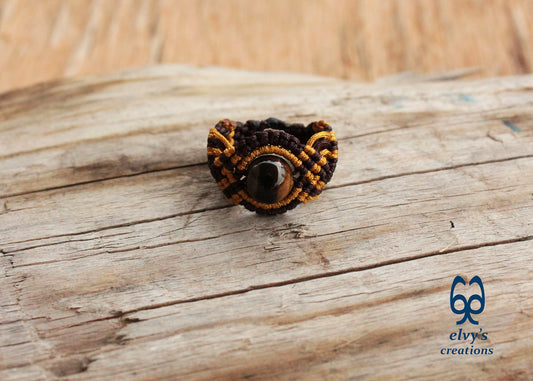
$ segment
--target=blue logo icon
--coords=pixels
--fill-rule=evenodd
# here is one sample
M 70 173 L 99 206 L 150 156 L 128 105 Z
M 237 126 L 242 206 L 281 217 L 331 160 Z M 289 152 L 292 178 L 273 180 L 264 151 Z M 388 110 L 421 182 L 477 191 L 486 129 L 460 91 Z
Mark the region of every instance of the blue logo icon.
M 454 296 L 454 291 L 457 285 L 460 284 L 466 285 L 465 280 L 460 276 L 456 276 L 452 284 L 450 292 L 450 305 L 452 312 L 458 315 L 465 315 L 455 323 L 458 325 L 463 324 L 467 320 L 473 324 L 478 325 L 478 321 L 476 321 L 472 318 L 471 314 L 477 315 L 484 311 L 485 303 L 485 296 L 483 284 L 479 276 L 475 276 L 470 280 L 469 285 L 477 284 L 481 290 L 481 294 L 475 294 L 470 296 L 467 301 L 465 296 L 459 293 Z M 477 309 L 472 309 L 472 302 L 477 301 L 481 304 Z M 461 301 L 463 305 L 462 309 L 456 308 L 456 302 Z

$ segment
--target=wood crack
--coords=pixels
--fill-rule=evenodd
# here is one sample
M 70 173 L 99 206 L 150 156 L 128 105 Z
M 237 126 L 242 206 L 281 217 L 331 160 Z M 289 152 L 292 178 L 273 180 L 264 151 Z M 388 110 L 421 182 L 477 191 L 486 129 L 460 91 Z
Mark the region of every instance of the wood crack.
M 86 234 L 91 233 L 95 233 L 111 229 L 131 226 L 139 224 L 165 220 L 181 216 L 185 216 L 197 213 L 202 213 L 206 211 L 223 209 L 234 206 L 230 204 L 216 207 L 200 209 L 181 213 L 177 213 L 170 215 L 154 218 L 146 219 L 119 224 L 103 227 L 101 228 L 88 230 L 72 233 L 53 235 L 46 237 L 46 239 L 53 238 L 57 238 L 74 236 Z M 38 241 L 45 238 L 33 238 L 27 240 L 10 242 L 14 244 Z M 22 251 L 27 249 L 21 249 L 15 251 Z
M 498 163 L 529 158 L 533 157 L 533 154 L 527 155 L 522 155 L 506 158 L 482 161 L 478 162 L 461 164 L 443 167 L 424 170 L 415 171 L 383 176 L 361 181 L 352 182 L 344 184 L 336 185 L 329 185 L 328 188 L 331 189 L 342 188 L 344 187 L 370 183 L 384 180 L 397 178 L 405 176 L 409 176 L 414 175 L 431 173 L 444 171 L 457 169 L 467 167 L 490 164 Z
M 77 186 L 90 184 L 97 183 L 101 183 L 117 179 L 134 177 L 148 174 L 153 173 L 158 173 L 180 169 L 201 166 L 207 166 L 207 162 L 203 162 L 201 163 L 195 163 L 164 168 L 157 169 L 153 169 L 129 174 L 125 174 L 121 175 L 98 179 L 85 181 L 64 185 L 54 187 L 50 187 L 32 191 L 8 194 L 1 196 L 7 198 L 13 197 L 24 196 L 43 192 L 52 191 L 71 188 Z
M 180 300 L 174 300 L 140 307 L 123 311 L 116 311 L 113 315 L 91 320 L 88 320 L 81 323 L 69 326 L 70 327 L 80 326 L 89 323 L 119 318 L 122 319 L 127 315 L 142 311 L 151 310 L 174 305 L 196 302 L 220 298 L 247 293 L 252 291 L 285 286 L 314 280 L 324 278 L 332 277 L 349 273 L 360 272 L 397 264 L 410 262 L 431 257 L 451 254 L 463 251 L 472 250 L 488 247 L 510 244 L 533 240 L 533 236 L 522 237 L 463 246 L 444 250 L 437 250 L 409 257 L 398 258 L 369 265 L 351 267 L 334 271 L 319 273 L 301 277 L 258 285 L 253 285 L 245 288 Z
M 199 162 L 181 165 L 157 168 L 125 174 L 100 178 L 68 184 L 22 192 L 17 192 L 0 195 L 5 198 L 28 195 L 43 192 L 66 189 L 73 187 L 123 178 L 128 178 L 145 175 L 145 174 L 162 172 L 205 165 L 208 162 Z M 425 123 L 412 123 L 408 124 L 403 124 L 398 127 L 374 131 L 337 138 L 340 142 L 369 136 L 389 133 L 402 130 L 413 129 L 425 127 Z M 116 137 L 133 136 L 148 133 L 153 134 L 154 130 L 147 131 L 143 129 L 133 133 L 113 135 L 106 136 L 105 138 L 87 139 L 85 142 L 105 140 Z M 0 156 L 0 159 L 57 148 L 64 145 L 45 147 L 30 151 L 25 151 L 10 155 Z M 494 120 L 502 119 L 501 112 L 510 109 L 510 107 L 499 107 L 501 108 L 491 110 L 491 119 Z M 486 112 L 469 113 L 457 114 L 457 117 L 466 116 L 472 117 L 477 116 L 479 121 L 487 119 L 481 117 L 486 116 Z M 162 128 L 158 128 L 156 132 L 161 132 L 174 131 L 176 126 L 173 125 Z M 459 125 L 465 121 L 460 120 L 454 123 L 446 122 L 446 126 Z M 77 145 L 79 143 L 66 143 L 67 146 Z M 491 134 L 487 132 L 487 137 L 495 140 Z M 434 128 L 439 125 L 433 125 Z M 473 122 L 470 118 L 469 122 Z
M 138 246 L 134 246 L 122 249 L 109 250 L 105 250 L 97 253 L 81 256 L 75 258 L 46 261 L 34 262 L 26 264 L 17 265 L 15 268 L 29 267 L 39 265 L 66 262 L 71 262 L 79 260 L 90 257 L 95 257 L 101 255 L 127 252 L 141 249 L 148 250 L 168 246 L 181 244 L 198 242 L 210 240 L 219 238 L 225 236 L 242 233 L 250 229 L 245 230 L 240 230 L 227 233 L 220 235 L 205 237 L 194 239 L 174 241 L 172 242 L 167 242 L 155 245 Z M 17 252 L 26 250 L 28 249 L 19 249 L 21 250 L 16 250 Z M 46 246 L 54 245 L 60 243 L 55 243 Z M 12 253 L 16 251 L 10 252 Z
M 94 238 L 88 238 L 84 239 L 71 239 L 63 241 L 54 242 L 46 243 L 40 245 L 30 246 L 25 247 L 21 249 L 3 251 L 7 254 L 8 252 L 12 256 L 18 252 L 39 248 L 58 245 L 66 244 L 74 242 L 86 242 L 94 240 Z M 119 236 L 128 234 L 127 232 L 118 233 L 114 234 L 104 235 L 98 238 L 107 238 Z M 31 240 L 26 241 L 17 242 L 19 243 L 30 242 Z M 84 233 L 79 233 L 82 234 Z M 40 240 L 42 239 L 37 239 Z M 46 263 L 48 262 L 43 262 Z
M 354 186 L 392 179 L 407 176 L 431 173 L 475 166 L 499 163 L 533 157 L 533 155 L 520 155 L 515 157 L 500 159 L 483 161 L 483 162 L 470 163 L 431 169 L 408 172 L 392 175 L 388 175 L 366 180 L 337 185 L 329 185 L 328 189 L 335 189 Z M 213 207 L 208 207 L 200 209 L 153 218 L 134 221 L 88 230 L 72 233 L 53 235 L 47 237 L 45 239 L 67 237 L 71 237 L 85 234 L 102 232 L 107 230 L 131 226 L 146 223 L 165 220 L 183 216 L 188 216 L 209 211 L 224 209 L 235 206 L 230 204 Z M 62 243 L 60 242 L 40 245 L 35 245 L 10 251 L 4 251 L 7 253 L 12 253 L 21 252 L 30 249 L 46 246 L 51 246 Z M 9 242 L 11 244 L 18 244 L 43 240 L 45 238 L 34 238 L 26 240 Z M 212 239 L 208 237 L 199 239 L 201 240 Z M 134 250 L 129 248 L 122 251 Z M 43 261 L 41 264 L 48 263 Z M 181 243 L 186 241 L 175 242 Z

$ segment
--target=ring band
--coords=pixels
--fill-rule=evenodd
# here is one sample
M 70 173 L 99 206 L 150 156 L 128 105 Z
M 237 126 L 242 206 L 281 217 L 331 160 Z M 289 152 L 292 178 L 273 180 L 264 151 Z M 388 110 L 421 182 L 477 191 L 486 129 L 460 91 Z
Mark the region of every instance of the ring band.
M 234 204 L 243 206 L 260 214 L 279 214 L 318 197 L 332 176 L 336 166 L 338 154 L 337 140 L 331 126 L 323 121 L 313 122 L 306 126 L 302 124 L 289 124 L 274 118 L 270 118 L 264 121 L 248 121 L 244 124 L 226 119 L 220 121 L 209 131 L 207 148 L 208 162 L 211 173 L 226 197 Z

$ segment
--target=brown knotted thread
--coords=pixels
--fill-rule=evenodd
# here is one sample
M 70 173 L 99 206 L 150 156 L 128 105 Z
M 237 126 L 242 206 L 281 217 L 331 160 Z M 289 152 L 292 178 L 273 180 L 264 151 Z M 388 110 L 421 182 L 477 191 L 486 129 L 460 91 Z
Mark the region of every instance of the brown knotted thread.
M 282 213 L 295 207 L 300 203 L 305 203 L 318 197 L 332 176 L 336 166 L 338 154 L 338 146 L 336 137 L 330 125 L 324 121 L 313 122 L 306 126 L 302 124 L 289 124 L 274 118 L 261 121 L 248 120 L 245 124 L 225 119 L 220 121 L 209 131 L 207 152 L 209 167 L 212 175 L 227 198 L 234 204 L 240 204 L 257 213 L 270 215 Z M 292 190 L 284 199 L 271 204 L 262 203 L 250 197 L 246 190 L 247 165 L 259 155 L 273 154 L 282 156 L 294 166 L 294 184 Z

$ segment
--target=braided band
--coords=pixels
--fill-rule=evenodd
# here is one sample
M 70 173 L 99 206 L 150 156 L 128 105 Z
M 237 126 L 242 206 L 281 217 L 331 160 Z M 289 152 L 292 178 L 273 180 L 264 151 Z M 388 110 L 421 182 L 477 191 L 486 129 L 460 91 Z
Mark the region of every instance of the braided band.
M 244 124 L 226 119 L 220 121 L 209 131 L 207 152 L 209 167 L 212 175 L 227 198 L 234 204 L 241 204 L 250 210 L 262 214 L 275 214 L 282 213 L 310 200 L 317 198 L 326 184 L 331 178 L 335 169 L 338 155 L 337 141 L 330 125 L 323 121 L 313 122 L 306 126 L 302 124 L 289 124 L 274 118 L 270 118 L 264 121 L 248 121 Z M 267 157 L 281 158 L 286 169 L 290 167 L 288 175 L 293 177 L 285 184 L 291 184 L 293 188 L 284 187 L 285 193 L 281 199 L 274 202 L 262 202 L 251 196 L 249 190 L 250 180 L 248 176 L 251 168 L 257 161 Z

